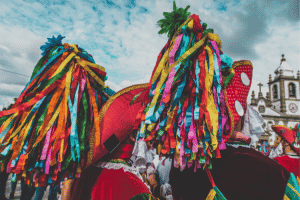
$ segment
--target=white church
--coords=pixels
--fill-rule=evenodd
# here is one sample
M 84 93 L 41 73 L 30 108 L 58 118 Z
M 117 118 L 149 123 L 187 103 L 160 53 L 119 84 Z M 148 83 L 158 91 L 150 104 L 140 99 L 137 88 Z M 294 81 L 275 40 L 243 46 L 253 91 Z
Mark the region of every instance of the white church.
M 260 113 L 263 118 L 265 122 L 264 126 L 265 132 L 260 139 L 267 141 L 271 145 L 274 143 L 276 136 L 270 127 L 273 125 L 284 125 L 288 127 L 293 127 L 300 122 L 300 72 L 298 69 L 297 76 L 289 65 L 284 57 L 284 54 L 282 54 L 282 58 L 279 67 L 274 71 L 275 75 L 273 79 L 271 73 L 269 76 L 269 92 L 266 93 L 266 97 L 263 96 L 261 89 L 262 84 L 259 84 L 260 87 L 257 99 L 255 96 L 255 92 L 252 90 L 251 99 L 251 106 Z

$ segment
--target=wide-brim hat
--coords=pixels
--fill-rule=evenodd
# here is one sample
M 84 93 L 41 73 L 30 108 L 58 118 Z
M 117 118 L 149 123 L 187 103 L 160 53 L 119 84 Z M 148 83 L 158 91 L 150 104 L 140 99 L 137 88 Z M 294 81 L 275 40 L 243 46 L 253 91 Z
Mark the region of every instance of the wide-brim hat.
M 243 116 L 245 115 L 247 107 L 247 96 L 248 96 L 252 81 L 253 69 L 252 63 L 250 61 L 246 60 L 241 60 L 243 61 L 238 61 L 234 62 L 232 66 L 232 70 L 234 71 L 234 74 L 232 78 L 229 83 L 225 86 L 224 93 L 226 105 L 229 113 L 228 112 L 230 119 L 230 132 L 229 136 L 233 136 L 232 135 L 234 131 L 235 127 Z
M 105 103 L 100 112 L 100 144 L 94 148 L 90 148 L 95 150 L 94 152 L 90 151 L 87 166 L 91 165 L 100 159 L 105 155 L 112 152 L 117 148 L 120 143 L 130 135 L 134 131 L 133 128 L 136 117 L 142 106 L 144 98 L 145 92 L 143 92 L 146 88 L 148 84 L 137 84 L 123 89 L 116 93 Z M 91 141 L 92 145 L 95 145 L 95 135 L 91 135 Z M 137 94 L 138 96 L 133 103 L 132 100 Z
M 272 127 L 273 131 L 281 137 L 287 142 L 288 142 L 293 150 L 299 155 L 300 155 L 300 148 L 299 141 L 297 137 L 297 130 L 299 133 L 299 123 L 293 128 L 295 129 L 292 129 L 282 125 L 273 125 Z

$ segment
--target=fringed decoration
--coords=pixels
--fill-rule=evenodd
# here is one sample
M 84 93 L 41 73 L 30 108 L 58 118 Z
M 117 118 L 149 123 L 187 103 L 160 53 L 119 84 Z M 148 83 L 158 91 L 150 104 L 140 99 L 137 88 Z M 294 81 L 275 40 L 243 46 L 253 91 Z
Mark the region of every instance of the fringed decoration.
M 57 183 L 67 177 L 73 177 L 81 171 L 87 161 L 87 153 L 93 153 L 100 142 L 99 110 L 109 97 L 105 91 L 112 93 L 105 85 L 106 75 L 105 69 L 95 63 L 91 55 L 76 45 L 60 44 L 63 37 L 59 36 L 56 38 L 48 38 L 49 42 L 40 48 L 43 50 L 42 57 L 35 68 L 30 81 L 25 88 L 11 109 L 0 112 L 0 119 L 5 119 L 3 123 L 0 127 L 0 170 L 9 173 L 14 173 L 20 178 L 25 178 L 27 184 L 31 183 L 35 186 L 43 186 L 50 184 Z M 93 130 L 95 134 L 94 140 L 89 138 Z
M 230 126 L 230 120 L 224 97 L 223 83 L 226 79 L 228 83 L 235 71 L 231 69 L 232 59 L 221 52 L 222 45 L 218 35 L 214 34 L 212 29 L 207 29 L 205 23 L 200 23 L 199 17 L 195 14 L 188 17 L 176 31 L 162 50 L 158 57 L 156 65 L 147 89 L 148 95 L 145 100 L 145 104 L 137 118 L 136 128 L 139 128 L 138 138 L 147 141 L 153 141 L 161 155 L 174 155 L 174 166 L 184 169 L 187 162 L 193 162 L 200 163 L 204 168 L 207 164 L 210 169 L 211 165 L 210 159 L 213 157 L 220 157 L 220 149 L 224 149 L 224 144 L 227 140 Z M 173 31 L 164 30 L 163 32 L 169 33 Z M 165 21 L 160 20 L 161 23 Z M 160 25 L 162 27 L 168 27 Z

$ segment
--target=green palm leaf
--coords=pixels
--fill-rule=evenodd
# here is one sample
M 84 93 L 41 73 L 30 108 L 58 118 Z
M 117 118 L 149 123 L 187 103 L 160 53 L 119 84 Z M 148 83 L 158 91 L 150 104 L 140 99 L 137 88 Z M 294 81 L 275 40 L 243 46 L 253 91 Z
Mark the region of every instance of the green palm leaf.
M 186 11 L 191 7 L 189 6 L 188 5 L 185 9 L 181 8 L 177 8 L 176 5 L 175 1 L 173 1 L 173 11 L 171 12 L 163 12 L 163 14 L 165 18 L 158 21 L 157 24 L 161 29 L 158 33 L 161 34 L 167 33 L 168 37 L 172 38 L 176 31 L 180 26 L 183 22 L 184 23 L 190 14 L 191 13 Z

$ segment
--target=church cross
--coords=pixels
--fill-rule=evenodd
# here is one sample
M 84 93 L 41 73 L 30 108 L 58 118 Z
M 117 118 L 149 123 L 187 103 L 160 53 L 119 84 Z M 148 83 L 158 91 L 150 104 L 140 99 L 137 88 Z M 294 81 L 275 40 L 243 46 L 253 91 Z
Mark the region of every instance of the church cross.
M 264 85 L 260 83 L 258 84 L 259 88 L 259 92 L 261 93 L 261 87 Z

